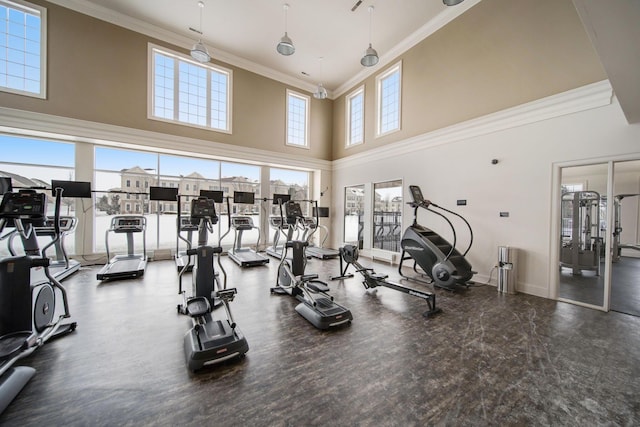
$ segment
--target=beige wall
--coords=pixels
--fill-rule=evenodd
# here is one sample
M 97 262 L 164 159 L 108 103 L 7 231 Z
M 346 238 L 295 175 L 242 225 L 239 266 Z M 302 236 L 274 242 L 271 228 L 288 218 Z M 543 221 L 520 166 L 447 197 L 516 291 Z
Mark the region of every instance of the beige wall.
M 335 100 L 333 146 L 332 158 L 337 159 L 498 111 L 605 79 L 605 73 L 583 27 L 571 0 L 484 0 L 458 18 L 402 55 L 398 60 L 402 58 L 402 122 L 400 131 L 375 139 L 375 75 L 365 79 L 365 143 L 345 150 L 345 95 Z
M 233 135 L 181 126 L 147 119 L 147 56 L 148 42 L 166 46 L 167 44 L 134 32 L 40 0 L 31 0 L 47 8 L 48 18 L 48 87 L 46 100 L 5 93 L 0 93 L 0 105 L 6 107 L 175 135 L 239 146 L 307 156 L 317 159 L 330 160 L 331 150 L 331 121 L 332 101 L 311 99 L 310 150 L 285 146 L 285 106 L 286 85 L 227 64 L 219 64 L 233 70 Z M 169 45 L 174 50 L 185 51 Z

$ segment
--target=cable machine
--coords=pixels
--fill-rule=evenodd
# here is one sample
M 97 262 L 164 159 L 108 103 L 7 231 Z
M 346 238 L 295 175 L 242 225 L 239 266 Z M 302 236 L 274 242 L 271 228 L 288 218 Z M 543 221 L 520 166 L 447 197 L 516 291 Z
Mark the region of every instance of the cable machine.
M 600 234 L 600 211 L 601 197 L 599 193 L 594 191 L 578 191 L 574 192 L 567 192 L 562 195 L 561 210 L 562 219 L 561 236 L 560 266 L 571 269 L 573 275 L 579 275 L 583 271 L 595 271 L 596 275 L 600 276 L 600 269 L 603 244 L 603 240 Z

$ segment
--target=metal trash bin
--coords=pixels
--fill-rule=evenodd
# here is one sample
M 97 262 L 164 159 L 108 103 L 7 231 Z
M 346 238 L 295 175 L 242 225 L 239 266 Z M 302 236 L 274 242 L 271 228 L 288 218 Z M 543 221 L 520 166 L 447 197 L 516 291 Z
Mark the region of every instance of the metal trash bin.
M 498 246 L 498 283 L 497 288 L 498 292 L 508 294 L 516 294 L 517 274 L 517 249 L 509 246 Z

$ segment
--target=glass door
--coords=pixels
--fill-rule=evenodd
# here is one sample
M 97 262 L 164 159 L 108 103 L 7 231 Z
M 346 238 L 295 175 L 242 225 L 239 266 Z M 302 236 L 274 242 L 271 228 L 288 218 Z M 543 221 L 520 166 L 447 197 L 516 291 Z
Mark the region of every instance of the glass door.
M 606 310 L 605 294 L 606 280 L 607 213 L 608 163 L 590 165 L 565 167 L 561 171 L 560 227 L 558 259 L 559 276 L 558 285 L 558 299 L 569 301 L 599 309 Z
M 612 257 L 611 270 L 611 286 L 610 309 L 616 311 L 640 317 L 640 160 L 614 162 L 613 209 Z

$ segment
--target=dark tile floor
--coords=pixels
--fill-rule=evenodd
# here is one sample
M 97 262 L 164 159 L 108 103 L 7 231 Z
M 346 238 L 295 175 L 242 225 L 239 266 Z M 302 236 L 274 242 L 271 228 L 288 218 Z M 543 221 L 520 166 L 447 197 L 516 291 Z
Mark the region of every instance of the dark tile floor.
M 640 316 L 640 258 L 626 257 L 621 257 L 618 262 L 612 263 L 610 310 L 636 316 Z M 565 268 L 560 268 L 560 276 L 559 297 L 590 304 L 597 306 L 604 306 L 604 288 L 605 264 L 603 260 L 601 267 L 602 275 L 597 275 L 595 271 L 583 271 L 577 275 L 573 275 L 571 269 Z
M 96 283 L 96 268 L 85 268 L 66 281 L 72 312 L 79 325 L 75 333 L 47 344 L 22 363 L 37 368 L 37 374 L 0 418 L 0 424 L 12 426 L 58 425 L 101 426 L 124 425 L 308 426 L 539 425 L 640 425 L 640 318 L 617 313 L 606 313 L 526 295 L 499 295 L 493 287 L 477 287 L 462 293 L 436 292 L 442 313 L 428 320 L 420 314 L 426 310 L 425 301 L 384 288 L 365 291 L 359 277 L 330 283 L 335 300 L 353 310 L 353 324 L 333 331 L 318 331 L 295 312 L 296 302 L 289 297 L 269 295 L 275 280 L 277 263 L 272 259 L 269 266 L 242 270 L 225 258 L 230 284 L 240 291 L 232 304 L 237 323 L 248 339 L 250 350 L 246 357 L 193 374 L 186 369 L 181 342 L 190 320 L 177 314 L 177 273 L 172 261 L 151 262 L 143 279 Z M 311 260 L 307 271 L 319 273 L 323 279 L 338 272 L 337 261 Z M 376 270 L 397 278 L 396 269 L 376 263 Z

